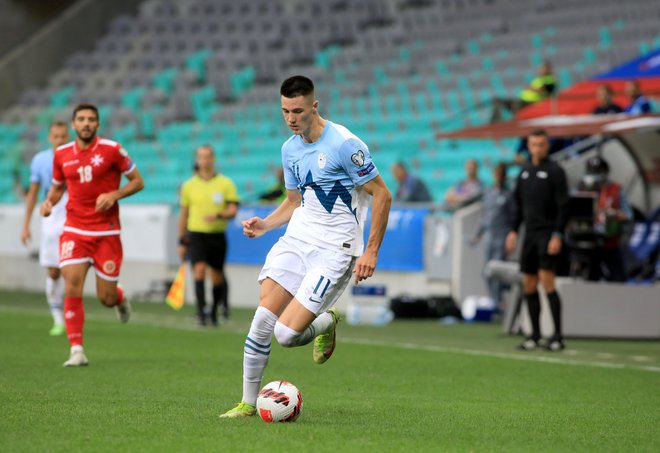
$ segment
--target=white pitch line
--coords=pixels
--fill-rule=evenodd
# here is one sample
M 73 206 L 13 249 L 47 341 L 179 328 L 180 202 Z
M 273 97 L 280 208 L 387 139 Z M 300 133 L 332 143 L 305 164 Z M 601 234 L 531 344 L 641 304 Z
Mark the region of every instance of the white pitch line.
M 589 366 L 601 368 L 620 369 L 629 369 L 653 372 L 660 372 L 660 367 L 654 366 L 630 365 L 619 363 L 573 360 L 569 360 L 556 357 L 547 357 L 532 355 L 508 353 L 431 345 L 403 342 L 394 342 L 357 338 L 343 337 L 339 340 L 344 343 L 367 346 L 387 347 L 411 350 L 419 350 L 432 352 L 461 354 L 482 357 L 488 357 L 564 365 L 583 366 Z M 156 314 L 139 314 L 131 319 L 131 324 L 145 325 L 150 327 L 171 328 L 192 331 L 209 331 L 209 329 L 202 329 L 192 324 L 171 319 L 170 317 Z M 0 305 L 0 311 L 27 312 L 40 315 L 49 316 L 47 309 L 21 308 L 4 306 Z M 222 325 L 218 331 L 239 334 L 245 334 L 245 329 L 231 326 Z M 118 322 L 115 319 L 102 315 L 90 314 L 85 317 L 96 321 Z
M 647 362 L 652 361 L 652 358 L 647 356 L 636 355 L 631 357 L 632 359 L 633 360 L 639 362 Z
M 568 360 L 556 357 L 546 357 L 533 355 L 529 355 L 477 350 L 429 345 L 422 345 L 414 343 L 406 343 L 388 342 L 368 339 L 344 338 L 342 342 L 369 346 L 392 347 L 411 350 L 420 350 L 432 352 L 451 353 L 484 357 L 488 357 L 557 364 L 566 365 L 589 366 L 603 368 L 626 369 L 631 369 L 654 372 L 660 372 L 660 367 L 627 365 L 619 363 L 587 361 L 572 360 Z

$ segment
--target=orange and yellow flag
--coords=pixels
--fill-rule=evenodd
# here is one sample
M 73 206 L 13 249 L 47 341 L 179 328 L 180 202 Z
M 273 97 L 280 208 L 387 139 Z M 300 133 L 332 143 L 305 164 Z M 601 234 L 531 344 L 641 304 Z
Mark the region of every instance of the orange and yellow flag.
M 166 303 L 174 309 L 178 310 L 182 308 L 185 302 L 185 298 L 184 294 L 185 284 L 186 264 L 182 264 L 179 269 L 166 297 Z

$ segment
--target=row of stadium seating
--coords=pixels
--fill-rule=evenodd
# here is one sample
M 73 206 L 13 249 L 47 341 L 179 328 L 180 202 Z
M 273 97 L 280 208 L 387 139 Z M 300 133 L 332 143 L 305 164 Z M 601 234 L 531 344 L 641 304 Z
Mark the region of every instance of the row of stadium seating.
M 309 74 L 317 84 L 322 114 L 347 126 L 368 143 L 386 181 L 393 186 L 388 166 L 397 159 L 407 161 L 428 183 L 436 200 L 461 176 L 464 159 L 474 157 L 487 164 L 512 158 L 512 142 L 467 141 L 436 142 L 435 133 L 487 122 L 492 98 L 513 96 L 533 77 L 535 66 L 547 58 L 553 61 L 562 88 L 660 44 L 657 28 L 660 6 L 651 0 L 573 2 L 566 0 L 530 5 L 519 0 L 429 1 L 403 1 L 390 8 L 391 3 L 374 0 L 363 2 L 332 0 L 292 1 L 219 2 L 208 0 L 171 1 L 149 0 L 142 4 L 138 17 L 119 16 L 92 52 L 72 54 L 44 89 L 27 90 L 16 105 L 1 116 L 0 133 L 0 180 L 11 181 L 14 174 L 25 184 L 26 163 L 36 150 L 45 146 L 45 129 L 53 118 L 67 118 L 74 104 L 87 100 L 102 105 L 103 134 L 124 143 L 145 173 L 148 188 L 131 201 L 175 203 L 178 184 L 191 173 L 193 148 L 200 143 L 211 143 L 219 150 L 221 170 L 236 180 L 244 199 L 253 200 L 274 177 L 272 171 L 279 163 L 279 148 L 287 133 L 279 114 L 277 82 L 294 71 Z M 0 202 L 17 201 L 13 190 L 1 190 Z M 482 171 L 481 176 L 489 182 L 490 171 Z

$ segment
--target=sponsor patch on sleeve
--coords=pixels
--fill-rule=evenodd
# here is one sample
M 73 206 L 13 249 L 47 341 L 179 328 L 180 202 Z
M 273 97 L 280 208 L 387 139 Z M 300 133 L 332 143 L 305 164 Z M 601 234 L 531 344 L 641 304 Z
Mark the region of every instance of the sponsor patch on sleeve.
M 367 166 L 366 168 L 362 169 L 357 172 L 358 176 L 362 177 L 366 175 L 367 175 L 373 171 L 375 167 L 373 162 L 370 162 Z

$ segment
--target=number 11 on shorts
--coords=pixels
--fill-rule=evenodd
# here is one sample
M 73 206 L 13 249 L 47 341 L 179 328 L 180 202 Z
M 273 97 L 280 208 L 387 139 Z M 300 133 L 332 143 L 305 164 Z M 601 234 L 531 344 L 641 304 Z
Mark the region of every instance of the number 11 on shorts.
M 313 293 L 319 297 L 319 299 L 322 299 L 326 293 L 331 283 L 330 279 L 326 278 L 325 277 L 321 275 L 318 282 L 315 287 Z M 323 288 L 320 294 L 319 295 L 319 291 L 322 287 Z

